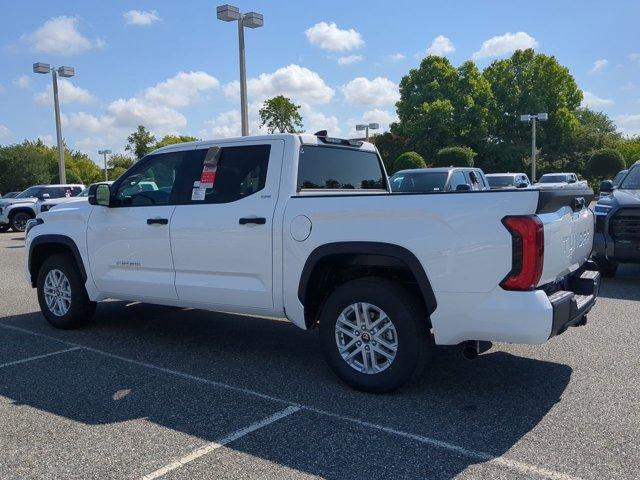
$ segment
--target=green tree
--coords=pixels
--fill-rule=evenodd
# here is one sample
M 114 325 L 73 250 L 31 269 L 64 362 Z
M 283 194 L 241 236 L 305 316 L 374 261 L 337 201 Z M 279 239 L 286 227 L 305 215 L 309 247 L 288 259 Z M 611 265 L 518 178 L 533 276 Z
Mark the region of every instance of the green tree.
M 600 180 L 606 178 L 612 178 L 621 170 L 625 169 L 625 163 L 623 157 L 619 151 L 609 148 L 594 151 L 586 166 L 585 174 L 591 181 Z
M 0 192 L 15 191 L 21 191 L 32 185 L 51 183 L 57 171 L 57 153 L 55 148 L 48 147 L 40 139 L 34 142 L 26 140 L 23 143 L 0 147 Z
M 269 133 L 273 133 L 277 132 L 284 133 L 297 133 L 303 128 L 302 117 L 299 112 L 300 106 L 295 104 L 288 98 L 282 95 L 279 95 L 265 101 L 259 112 L 261 119 L 261 127 L 266 125 Z
M 78 151 L 72 152 L 67 151 L 65 155 L 65 166 L 67 182 L 72 183 L 82 183 L 86 185 L 96 182 L 102 179 L 103 173 L 101 168 L 86 154 Z
M 128 143 L 125 148 L 126 151 L 132 152 L 138 160 L 142 158 L 151 151 L 156 139 L 143 125 L 139 125 L 136 131 L 130 134 L 127 138 Z
M 492 135 L 508 145 L 525 146 L 531 143 L 531 126 L 519 121 L 520 114 L 544 112 L 549 113 L 549 120 L 540 124 L 537 137 L 541 152 L 548 156 L 558 158 L 574 152 L 574 134 L 578 130 L 580 123 L 576 112 L 582 100 L 582 93 L 567 67 L 561 66 L 555 57 L 536 53 L 531 49 L 516 51 L 510 58 L 494 61 L 484 70 L 483 75 L 491 85 L 493 95 L 492 116 L 495 123 Z
M 107 165 L 109 177 L 110 180 L 114 180 L 117 178 L 135 163 L 134 159 L 126 155 L 120 154 L 112 154 L 107 161 Z
M 426 167 L 426 163 L 422 156 L 417 153 L 418 152 L 410 151 L 402 154 L 395 159 L 393 166 L 393 172 L 389 172 L 391 174 L 401 170 L 422 168 Z
M 490 113 L 493 103 L 491 86 L 472 61 L 468 61 L 458 68 L 453 67 L 447 58 L 432 55 L 423 59 L 418 69 L 413 69 L 400 81 L 400 100 L 396 103 L 399 122 L 392 126 L 392 132 L 409 138 L 409 146 L 426 158 L 433 158 L 438 150 L 452 144 L 464 144 L 477 149 L 485 143 L 494 123 Z
M 153 146 L 153 149 L 157 149 L 165 146 L 180 143 L 196 141 L 198 140 L 197 138 L 192 136 L 186 135 L 172 135 L 170 134 L 165 136 Z
M 393 165 L 394 162 L 397 157 L 408 149 L 408 138 L 400 136 L 390 132 L 385 132 L 382 134 L 373 136 L 370 140 L 377 148 L 380 154 L 386 169 L 388 173 L 394 172 Z
M 616 149 L 621 152 L 625 160 L 626 166 L 629 167 L 637 161 L 640 161 L 640 135 L 635 137 L 619 138 L 615 145 Z
M 447 167 L 451 166 L 460 167 L 472 167 L 474 164 L 474 158 L 476 154 L 471 148 L 465 147 L 457 147 L 447 147 L 439 150 L 436 155 L 434 165 L 438 167 Z

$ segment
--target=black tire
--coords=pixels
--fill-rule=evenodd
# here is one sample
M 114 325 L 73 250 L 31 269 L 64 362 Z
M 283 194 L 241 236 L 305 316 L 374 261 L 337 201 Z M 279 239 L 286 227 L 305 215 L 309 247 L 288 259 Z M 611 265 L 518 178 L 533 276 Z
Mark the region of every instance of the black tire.
M 18 212 L 11 216 L 10 221 L 10 226 L 14 232 L 24 232 L 26 229 L 26 223 L 31 219 L 35 217 L 33 215 L 26 212 Z
M 320 337 L 326 361 L 340 379 L 355 389 L 373 393 L 381 393 L 393 391 L 406 384 L 421 369 L 432 350 L 432 339 L 428 329 L 428 321 L 427 314 L 416 299 L 400 283 L 377 277 L 368 277 L 350 281 L 342 285 L 330 295 L 323 307 L 320 316 Z M 339 316 L 351 305 L 358 302 L 366 302 L 382 310 L 392 322 L 397 334 L 397 349 L 395 357 L 388 367 L 378 373 L 364 373 L 351 366 L 340 354 L 336 337 L 336 324 Z
M 43 314 L 46 319 L 53 327 L 61 329 L 72 329 L 81 327 L 90 321 L 96 309 L 96 303 L 89 300 L 87 293 L 82 281 L 78 267 L 74 260 L 69 255 L 63 254 L 56 254 L 47 258 L 43 263 L 39 271 L 37 281 L 37 289 L 39 305 Z M 56 315 L 49 307 L 45 298 L 44 289 L 45 280 L 47 276 L 52 270 L 58 270 L 64 274 L 68 280 L 71 291 L 71 301 L 67 312 L 63 315 Z
M 602 276 L 605 278 L 611 278 L 615 277 L 616 271 L 617 273 L 618 263 L 607 259 L 596 259 L 596 263 Z
M 0 227 L 0 233 L 4 233 L 8 231 L 10 227 L 8 224 L 1 224 Z

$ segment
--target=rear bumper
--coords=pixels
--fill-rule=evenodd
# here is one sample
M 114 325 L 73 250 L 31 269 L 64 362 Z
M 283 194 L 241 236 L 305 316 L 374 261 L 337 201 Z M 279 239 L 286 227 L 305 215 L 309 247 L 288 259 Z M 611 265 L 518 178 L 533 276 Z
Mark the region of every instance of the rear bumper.
M 549 296 L 549 301 L 551 304 L 553 313 L 552 320 L 552 327 L 549 338 L 561 334 L 570 326 L 577 326 L 586 324 L 587 315 L 595 303 L 599 292 L 600 284 L 600 274 L 593 263 L 589 262 L 582 268 L 570 276 L 565 282 L 569 290 L 558 290 Z
M 499 287 L 487 293 L 436 292 L 438 307 L 430 317 L 436 344 L 454 345 L 467 340 L 474 340 L 528 344 L 541 344 L 553 337 L 562 333 L 570 326 L 584 324 L 585 317 L 595 303 L 600 284 L 600 275 L 594 263 L 588 262 L 561 282 L 561 286 L 548 293 L 541 289 L 526 291 L 508 291 Z

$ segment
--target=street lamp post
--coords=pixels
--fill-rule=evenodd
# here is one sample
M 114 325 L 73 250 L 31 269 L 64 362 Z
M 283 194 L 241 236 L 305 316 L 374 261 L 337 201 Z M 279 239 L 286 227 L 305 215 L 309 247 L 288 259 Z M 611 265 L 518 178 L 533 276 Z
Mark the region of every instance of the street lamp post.
M 532 126 L 532 140 L 531 163 L 531 181 L 534 182 L 536 181 L 536 125 L 537 121 L 548 121 L 548 113 L 539 113 L 537 114 L 526 114 L 520 115 L 520 121 L 525 122 L 531 122 Z
M 359 131 L 365 130 L 366 132 L 365 136 L 367 143 L 369 140 L 369 130 L 375 130 L 379 129 L 379 124 L 377 123 L 370 123 L 368 124 L 360 124 L 356 125 L 356 130 Z
M 255 29 L 264 26 L 263 15 L 255 12 L 250 12 L 243 14 L 240 12 L 239 8 L 231 5 L 226 4 L 217 7 L 217 19 L 228 22 L 237 20 L 238 26 L 239 57 L 240 79 L 241 115 L 242 136 L 249 136 L 248 121 L 247 88 L 245 54 L 244 27 Z
M 104 169 L 105 181 L 108 181 L 108 177 L 107 160 L 107 155 L 112 153 L 112 151 L 107 149 L 103 149 L 105 150 L 100 150 L 99 149 L 98 154 L 103 155 L 104 161 Z
M 64 156 L 64 150 L 62 136 L 59 104 L 57 79 L 58 75 L 65 78 L 73 77 L 75 75 L 75 71 L 73 67 L 63 66 L 57 68 L 45 63 L 38 62 L 33 64 L 33 73 L 46 74 L 51 73 L 52 77 L 54 104 L 55 117 L 57 140 L 58 157 L 59 165 L 59 179 L 62 184 L 66 183 L 66 176 Z

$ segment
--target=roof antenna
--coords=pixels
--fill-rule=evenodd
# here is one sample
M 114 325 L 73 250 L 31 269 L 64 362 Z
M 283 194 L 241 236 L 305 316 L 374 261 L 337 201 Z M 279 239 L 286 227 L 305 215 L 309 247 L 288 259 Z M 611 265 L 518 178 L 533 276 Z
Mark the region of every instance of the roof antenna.
M 328 134 L 327 130 L 321 130 L 317 132 L 314 135 L 318 137 L 327 137 L 328 135 Z

